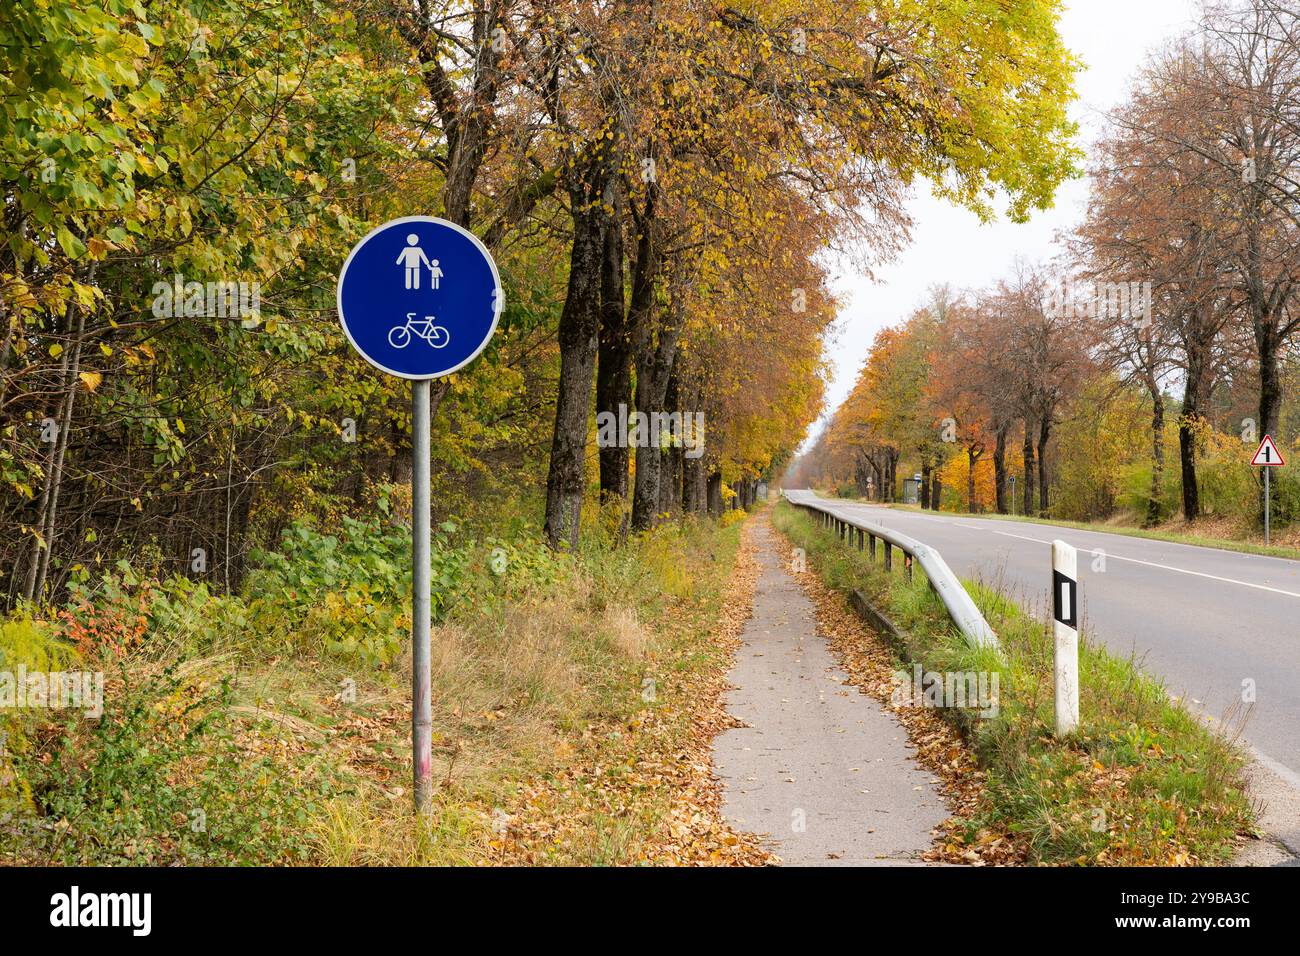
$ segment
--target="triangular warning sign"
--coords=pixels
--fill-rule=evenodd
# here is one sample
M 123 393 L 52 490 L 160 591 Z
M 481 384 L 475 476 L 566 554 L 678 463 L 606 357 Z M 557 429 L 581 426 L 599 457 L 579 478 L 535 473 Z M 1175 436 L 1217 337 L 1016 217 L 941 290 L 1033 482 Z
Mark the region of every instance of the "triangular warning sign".
M 1261 443 L 1252 460 L 1250 465 L 1257 466 L 1275 467 L 1285 465 L 1285 462 L 1270 435 L 1266 435 Z

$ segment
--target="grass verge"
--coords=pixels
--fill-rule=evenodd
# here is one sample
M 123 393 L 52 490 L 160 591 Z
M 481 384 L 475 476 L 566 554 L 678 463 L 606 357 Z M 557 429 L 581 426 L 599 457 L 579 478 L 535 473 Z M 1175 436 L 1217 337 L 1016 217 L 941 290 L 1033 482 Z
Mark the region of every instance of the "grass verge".
M 894 650 L 901 664 L 919 663 L 926 673 L 999 675 L 997 715 L 981 717 L 975 708 L 947 707 L 938 709 L 966 738 L 983 772 L 984 794 L 963 816 L 950 821 L 946 841 L 947 854 L 956 860 L 995 834 L 1006 834 L 1022 846 L 1026 860 L 1033 863 L 1099 865 L 1191 865 L 1225 863 L 1254 823 L 1243 783 L 1244 754 L 1170 699 L 1161 683 L 1140 671 L 1134 661 L 1117 658 L 1083 640 L 1080 657 L 1081 727 L 1066 741 L 1053 738 L 1052 640 L 1049 628 L 1000 595 L 967 582 L 967 586 L 1002 643 L 1002 654 L 970 648 L 955 630 L 919 570 L 909 583 L 897 568 L 890 575 L 864 553 L 844 546 L 805 513 L 782 501 L 773 515 L 776 526 L 801 548 L 826 583 L 844 593 L 860 588 L 906 635 Z
M 555 555 L 525 529 L 509 540 L 475 538 L 466 530 L 444 525 L 434 572 L 441 614 L 433 633 L 433 677 L 435 806 L 429 820 L 417 823 L 410 810 L 410 660 L 401 638 L 410 621 L 401 603 L 404 535 L 394 531 L 390 548 L 369 525 L 352 534 L 297 531 L 246 594 L 224 598 L 182 581 L 138 580 L 126 572 L 89 591 L 73 616 L 32 615 L 1 622 L 0 649 L 9 668 L 103 671 L 103 715 L 35 708 L 0 713 L 0 864 L 320 864 L 353 865 L 532 863 L 766 863 L 770 859 L 748 835 L 733 833 L 722 820 L 707 748 L 726 718 L 718 701 L 753 584 L 738 520 L 671 523 L 626 542 L 593 532 L 580 555 Z

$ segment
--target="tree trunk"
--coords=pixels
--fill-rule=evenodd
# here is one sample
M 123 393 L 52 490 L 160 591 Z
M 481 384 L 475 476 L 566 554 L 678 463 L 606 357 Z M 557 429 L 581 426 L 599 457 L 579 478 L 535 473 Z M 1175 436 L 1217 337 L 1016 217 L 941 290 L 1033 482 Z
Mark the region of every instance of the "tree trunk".
M 1043 518 L 1047 516 L 1049 505 L 1049 493 L 1046 456 L 1051 426 L 1051 418 L 1050 414 L 1044 414 L 1040 420 L 1038 442 L 1039 515 Z
M 632 404 L 632 378 L 631 371 L 632 343 L 624 297 L 623 240 L 620 218 L 615 214 L 607 224 L 604 237 L 601 268 L 601 303 L 596 392 L 597 413 L 609 416 L 616 422 L 626 415 Z M 599 449 L 600 488 L 602 503 L 628 498 L 630 452 L 625 442 L 615 440 Z
M 646 414 L 651 433 L 648 441 L 637 448 L 635 485 L 633 493 L 632 528 L 639 531 L 654 527 L 658 512 L 662 452 L 659 435 L 650 420 L 653 414 L 664 410 L 669 382 L 675 361 L 681 318 L 678 305 L 674 305 L 665 315 L 653 345 L 647 340 L 638 351 L 636 398 L 638 410 Z
M 495 4 L 480 4 L 475 11 L 472 36 L 477 59 L 469 102 L 452 117 L 443 117 L 448 146 L 444 190 L 444 217 L 466 228 L 470 225 L 472 192 L 485 156 L 489 141 L 489 132 L 494 112 L 491 107 L 499 87 L 499 46 L 492 39 L 495 17 Z M 426 84 L 436 84 L 441 70 L 425 78 Z M 431 39 L 435 49 L 439 40 Z
M 976 452 L 972 447 L 968 451 L 968 459 L 969 463 L 967 488 L 968 496 L 968 512 L 972 514 L 977 513 L 976 490 L 976 467 L 984 452 Z
M 57 421 L 58 433 L 55 440 L 43 489 L 40 525 L 45 546 L 35 542 L 23 595 L 29 601 L 40 598 L 43 593 L 57 536 L 57 513 L 62 484 L 65 473 L 65 460 L 72 424 L 76 393 L 79 383 L 80 361 L 85 325 L 85 310 L 74 304 L 70 305 L 67 326 L 72 333 L 72 342 L 64 353 L 64 360 L 61 364 L 61 384 L 64 392 Z M 92 265 L 91 280 L 94 274 Z
M 673 444 L 664 450 L 661 462 L 659 514 L 664 515 L 676 515 L 680 512 L 682 497 L 682 448 Z
M 927 511 L 930 507 L 931 487 L 931 466 L 927 461 L 923 461 L 921 467 L 921 479 L 919 491 L 919 502 L 922 509 Z
M 33 525 L 40 535 L 33 535 L 22 593 L 22 597 L 27 601 L 32 601 L 36 592 L 43 547 L 47 547 L 44 532 L 55 476 L 55 464 L 58 454 L 59 445 L 63 437 L 62 421 L 66 397 L 66 392 L 60 398 L 53 421 L 58 430 L 50 443 L 41 466 L 44 474 L 41 493 L 38 500 Z M 65 347 L 61 355 L 59 375 L 60 389 L 66 387 L 67 372 L 71 359 L 71 351 Z M 63 332 L 68 332 L 77 306 L 73 302 L 63 314 Z M 58 334 L 57 321 L 51 323 L 50 333 Z
M 854 458 L 854 480 L 857 497 L 865 499 L 869 497 L 871 488 L 868 460 L 863 452 L 857 451 Z
M 710 515 L 719 516 L 724 512 L 724 503 L 722 493 L 722 474 L 718 470 L 708 474 L 706 486 L 707 509 Z
M 1157 385 L 1152 390 L 1152 475 L 1148 505 L 1144 525 L 1149 527 L 1158 523 L 1161 517 L 1162 490 L 1164 467 L 1164 456 L 1163 437 L 1165 413 L 1164 399 Z
M 15 337 L 18 333 L 20 318 L 17 310 L 10 308 L 4 300 L 0 299 L 0 318 L 6 325 L 4 342 L 0 350 L 0 416 L 3 414 L 10 379 L 9 367 Z M 17 230 L 17 238 L 25 240 L 28 234 L 28 218 L 23 215 Z M 21 281 L 23 273 L 22 259 L 17 259 L 9 267 L 15 269 L 15 277 Z
M 697 514 L 707 511 L 707 471 L 702 458 L 691 458 L 683 456 L 683 510 L 689 514 Z
M 1196 427 L 1202 413 L 1201 392 L 1204 375 L 1204 358 L 1193 349 L 1188 349 L 1186 376 L 1182 412 L 1179 419 L 1179 448 L 1184 520 L 1193 521 L 1200 516 L 1199 491 L 1196 470 Z
M 551 456 L 548 475 L 544 534 L 550 547 L 567 546 L 575 550 L 579 544 L 580 516 L 585 482 L 585 453 L 599 330 L 599 313 L 604 214 L 600 205 L 604 182 L 595 162 L 585 170 L 586 180 L 570 187 L 571 212 L 574 230 L 568 285 L 558 330 L 561 364 Z
M 1271 328 L 1259 331 L 1257 338 L 1260 344 L 1258 352 L 1260 385 L 1259 404 L 1258 410 L 1260 434 L 1272 436 L 1276 441 L 1282 396 L 1282 389 L 1278 365 L 1276 336 Z
M 688 515 L 704 512 L 707 508 L 707 469 L 703 455 L 703 443 L 706 437 L 702 434 L 691 434 L 681 457 L 681 510 Z M 698 384 L 692 382 L 681 384 L 681 403 L 694 409 L 699 408 L 701 389 Z M 686 451 L 691 451 L 696 457 L 688 456 Z
M 995 483 L 995 506 L 998 514 L 1008 514 L 1006 453 L 1009 424 L 1000 424 L 996 431 L 996 439 L 993 459 Z
M 931 486 L 930 497 L 932 510 L 938 511 L 941 510 L 942 487 L 942 481 L 938 470 L 933 468 L 931 476 Z
M 18 320 L 16 315 L 10 314 L 9 310 L 0 305 L 0 318 L 7 323 L 3 342 L 0 346 L 0 412 L 2 414 L 7 394 L 9 374 L 8 370 L 11 351 Z
M 1035 451 L 1030 419 L 1025 419 L 1022 451 L 1023 459 L 1023 515 L 1028 516 L 1034 515 L 1035 455 Z
M 660 467 L 660 477 L 659 514 L 675 516 L 680 512 L 680 503 L 682 499 L 682 470 L 684 430 L 672 435 L 674 440 L 663 449 Z M 674 368 L 669 377 L 665 395 L 664 410 L 670 413 L 681 413 L 681 401 L 679 376 L 674 362 Z

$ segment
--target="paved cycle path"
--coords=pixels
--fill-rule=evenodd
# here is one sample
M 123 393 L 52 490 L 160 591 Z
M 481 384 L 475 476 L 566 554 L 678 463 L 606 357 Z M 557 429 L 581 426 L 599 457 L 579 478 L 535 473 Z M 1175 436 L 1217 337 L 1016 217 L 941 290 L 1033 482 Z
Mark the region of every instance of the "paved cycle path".
M 728 711 L 746 726 L 722 732 L 714 742 L 715 767 L 724 784 L 724 813 L 734 828 L 767 835 L 786 865 L 904 865 L 920 863 L 919 855 L 931 846 L 931 830 L 949 815 L 931 775 L 917 764 L 905 730 L 879 703 L 850 684 L 816 626 L 813 604 L 776 554 L 771 528 L 764 521 L 753 528 L 761 574 L 755 588 L 753 613 L 741 636 L 743 642 L 729 676 Z

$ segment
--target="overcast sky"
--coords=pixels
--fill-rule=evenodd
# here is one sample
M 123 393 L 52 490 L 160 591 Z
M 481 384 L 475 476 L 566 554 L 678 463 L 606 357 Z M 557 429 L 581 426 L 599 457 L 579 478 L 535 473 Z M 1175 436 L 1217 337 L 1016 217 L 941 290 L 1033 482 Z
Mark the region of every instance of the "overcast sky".
M 981 288 L 1008 274 L 1017 256 L 1034 262 L 1052 258 L 1056 234 L 1071 229 L 1083 214 L 1089 187 L 1085 178 L 1067 183 L 1058 191 L 1056 207 L 1019 226 L 1004 220 L 983 226 L 975 215 L 933 198 L 922 185 L 909 205 L 915 222 L 911 244 L 891 263 L 877 269 L 875 283 L 847 267 L 833 276 L 833 287 L 841 299 L 840 317 L 828 353 L 835 367 L 825 416 L 811 431 L 809 443 L 849 392 L 878 330 L 902 321 L 923 302 L 928 287 L 943 281 L 960 288 Z M 1081 124 L 1080 143 L 1085 149 L 1101 130 L 1103 115 L 1125 101 L 1132 75 L 1148 49 L 1193 27 L 1198 3 L 1194 0 L 1071 0 L 1060 24 L 1066 44 L 1084 63 L 1077 84 L 1079 96 L 1071 114 Z

